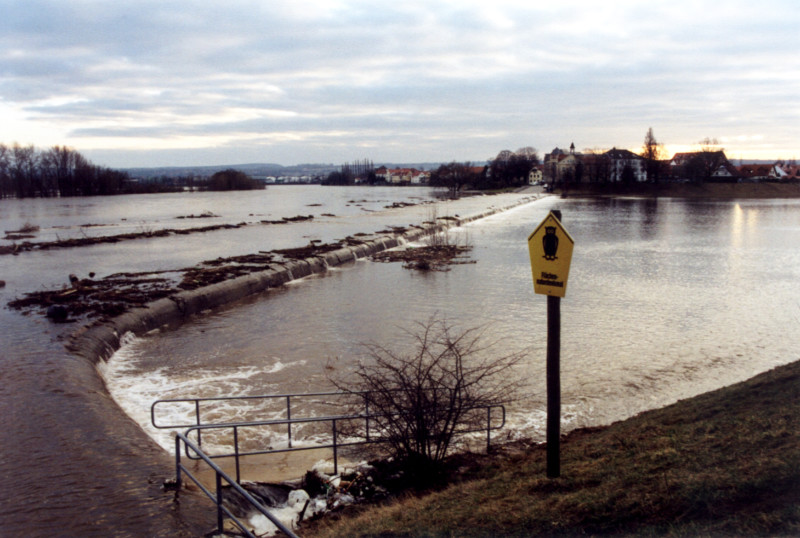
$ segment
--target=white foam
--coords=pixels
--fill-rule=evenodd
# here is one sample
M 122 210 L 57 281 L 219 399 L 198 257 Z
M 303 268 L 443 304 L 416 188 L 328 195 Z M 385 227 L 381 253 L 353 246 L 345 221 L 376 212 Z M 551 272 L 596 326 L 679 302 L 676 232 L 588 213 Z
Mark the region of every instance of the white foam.
M 165 366 L 144 372 L 138 368 L 143 340 L 131 334 L 123 336 L 121 348 L 105 363 L 99 363 L 98 369 L 113 399 L 132 418 L 165 450 L 174 451 L 173 430 L 156 428 L 151 421 L 151 406 L 156 400 L 191 398 L 211 398 L 247 395 L 247 388 L 257 386 L 269 393 L 269 387 L 251 382 L 254 375 L 272 374 L 293 366 L 304 364 L 305 360 L 286 364 L 276 357 L 273 364 L 265 368 L 250 366 L 236 366 L 205 368 L 193 368 L 190 375 Z M 285 418 L 285 409 L 277 402 L 271 410 L 263 400 L 222 400 L 202 403 L 201 415 L 203 423 L 225 423 L 241 421 L 271 420 Z M 156 407 L 154 417 L 157 425 L 196 425 L 195 406 L 193 402 L 166 402 Z M 250 429 L 240 439 L 241 446 L 283 446 L 288 442 L 282 428 L 265 428 Z M 203 432 L 203 448 L 212 454 L 230 451 L 230 431 Z
M 302 490 L 296 490 L 291 492 L 288 505 L 282 507 L 268 508 L 269 512 L 285 526 L 290 529 L 296 528 L 299 519 L 299 515 L 305 506 L 304 518 L 308 518 L 327 510 L 327 506 L 325 500 L 321 498 L 309 499 L 308 495 Z M 258 536 L 274 536 L 279 530 L 267 517 L 260 513 L 255 513 L 247 519 L 253 533 Z M 295 496 L 294 500 L 292 497 L 293 493 Z
M 275 364 L 271 368 L 265 372 L 269 374 L 276 373 L 281 371 L 288 367 L 293 366 L 306 365 L 306 360 L 301 360 L 290 364 L 286 364 L 277 359 Z
M 517 438 L 528 438 L 536 440 L 542 440 L 546 439 L 547 411 L 543 408 L 535 408 L 525 411 L 508 412 L 506 425 L 499 431 L 493 432 L 493 436 L 512 439 Z M 590 424 L 594 408 L 584 403 L 577 404 L 562 404 L 560 421 L 562 432 L 585 426 Z

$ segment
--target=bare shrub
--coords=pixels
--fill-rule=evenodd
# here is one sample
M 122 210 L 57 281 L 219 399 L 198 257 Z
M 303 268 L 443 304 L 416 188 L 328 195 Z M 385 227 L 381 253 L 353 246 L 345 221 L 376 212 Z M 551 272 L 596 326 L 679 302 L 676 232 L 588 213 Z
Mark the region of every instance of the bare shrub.
M 430 225 L 429 232 L 426 241 L 429 246 L 437 248 L 442 247 L 450 248 L 455 247 L 461 248 L 465 250 L 471 250 L 472 246 L 469 235 L 464 233 L 460 242 L 450 231 L 450 227 L 457 220 L 455 217 L 447 216 L 439 217 L 437 206 L 428 207 L 425 224 Z
M 146 221 L 142 220 L 136 225 L 136 229 L 135 233 L 146 237 L 150 237 L 154 235 L 155 229 L 152 225 Z
M 367 359 L 360 362 L 347 380 L 333 380 L 338 389 L 350 394 L 353 408 L 363 412 L 365 404 L 369 410 L 371 431 L 378 434 L 389 446 L 394 456 L 407 462 L 418 470 L 435 470 L 448 453 L 457 432 L 485 428 L 486 413 L 474 412 L 478 408 L 514 401 L 523 383 L 512 371 L 527 353 L 521 352 L 498 356 L 490 352 L 493 343 L 485 344 L 485 329 L 480 327 L 456 331 L 447 322 L 433 318 L 417 325 L 417 332 L 405 331 L 413 341 L 413 347 L 406 352 L 396 352 L 378 344 L 364 344 Z
M 427 240 L 428 246 L 440 246 L 449 245 L 449 233 L 446 226 L 443 226 L 439 219 L 437 206 L 433 205 L 428 208 L 427 213 L 427 218 L 425 223 L 430 226 Z
M 26 221 L 19 231 L 21 233 L 34 233 L 40 231 L 40 226 L 38 225 L 33 224 L 28 221 Z

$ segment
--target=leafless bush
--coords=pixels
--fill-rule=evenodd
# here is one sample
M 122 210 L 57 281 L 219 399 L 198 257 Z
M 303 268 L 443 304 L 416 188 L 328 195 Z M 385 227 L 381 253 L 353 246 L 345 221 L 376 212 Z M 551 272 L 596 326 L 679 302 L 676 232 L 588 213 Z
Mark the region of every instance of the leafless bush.
M 443 217 L 439 217 L 437 208 L 435 205 L 428 208 L 425 223 L 431 226 L 427 241 L 428 245 L 434 247 L 461 247 L 472 248 L 467 234 L 463 236 L 463 245 L 459 245 L 459 242 L 449 230 L 450 225 L 456 220 L 454 217 L 447 216 Z
M 28 221 L 26 221 L 23 226 L 19 229 L 19 233 L 34 233 L 40 231 L 40 226 L 38 225 L 33 224 Z
M 498 356 L 490 352 L 494 344 L 484 344 L 485 329 L 480 326 L 457 332 L 445 321 L 431 318 L 427 323 L 418 323 L 417 332 L 405 331 L 413 339 L 413 348 L 406 352 L 396 352 L 378 344 L 365 344 L 366 360 L 359 363 L 349 379 L 333 381 L 339 389 L 352 395 L 353 408 L 363 409 L 367 404 L 371 417 L 369 427 L 386 441 L 395 456 L 409 462 L 414 466 L 434 469 L 445 458 L 456 434 L 460 431 L 485 428 L 486 413 L 476 413 L 475 409 L 512 401 L 516 398 L 522 383 L 512 372 L 525 356 L 524 352 Z
M 154 234 L 155 230 L 154 226 L 150 224 L 146 221 L 142 220 L 136 226 L 136 233 L 146 237 L 150 237 Z

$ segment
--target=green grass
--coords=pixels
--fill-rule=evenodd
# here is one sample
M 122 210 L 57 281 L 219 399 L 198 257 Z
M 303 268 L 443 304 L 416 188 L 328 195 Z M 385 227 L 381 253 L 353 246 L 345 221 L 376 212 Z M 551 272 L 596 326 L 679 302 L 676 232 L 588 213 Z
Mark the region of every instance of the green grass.
M 522 536 L 551 535 L 800 536 L 800 362 L 775 369 L 748 381 L 655 410 L 605 427 L 573 431 L 562 440 L 560 479 L 548 479 L 545 475 L 545 449 L 537 445 L 487 459 L 473 474 L 474 478 L 431 494 L 408 496 L 388 506 L 374 507 L 323 520 L 299 531 L 302 536 Z

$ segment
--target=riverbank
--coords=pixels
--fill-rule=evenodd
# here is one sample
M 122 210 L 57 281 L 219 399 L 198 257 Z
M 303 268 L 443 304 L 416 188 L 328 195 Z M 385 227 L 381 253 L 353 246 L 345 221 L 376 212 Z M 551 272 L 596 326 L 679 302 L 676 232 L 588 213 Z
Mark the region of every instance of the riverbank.
M 762 182 L 764 183 L 706 183 L 700 184 L 684 183 L 639 184 L 627 185 L 617 184 L 609 185 L 589 184 L 573 185 L 565 189 L 558 189 L 553 193 L 565 196 L 608 196 L 667 197 L 696 199 L 700 198 L 713 199 L 765 199 L 796 198 L 800 197 L 800 184 L 792 183 Z
M 545 478 L 546 454 L 543 445 L 517 446 L 494 457 L 479 458 L 469 473 L 472 479 L 433 493 L 408 497 L 385 507 L 355 510 L 340 516 L 338 522 L 329 517 L 301 530 L 302 536 L 515 536 L 558 535 L 786 536 L 800 535 L 800 361 L 774 369 L 746 381 L 603 427 L 574 430 L 562 440 L 562 478 Z

